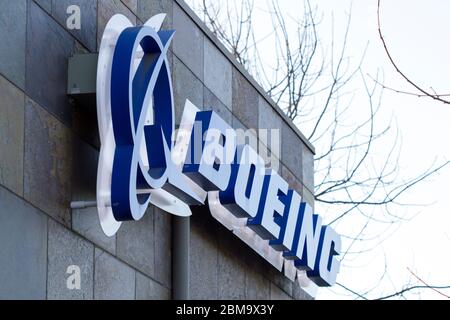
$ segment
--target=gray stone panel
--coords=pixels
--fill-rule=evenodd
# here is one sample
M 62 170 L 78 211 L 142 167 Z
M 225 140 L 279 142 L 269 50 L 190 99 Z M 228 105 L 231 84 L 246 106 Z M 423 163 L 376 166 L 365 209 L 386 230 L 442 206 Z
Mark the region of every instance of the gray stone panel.
M 0 8 L 0 73 L 2 74 L 10 80 L 16 85 L 22 89 L 25 89 L 25 57 L 26 27 L 26 14 L 27 0 L 17 0 L 15 1 L 0 1 Z
M 277 159 L 280 159 L 281 154 L 281 136 L 282 138 L 281 130 L 284 121 L 281 117 L 265 99 L 261 96 L 259 96 L 258 101 L 258 135 L 261 143 L 265 145 Z
M 218 260 L 218 289 L 219 299 L 241 300 L 245 298 L 245 278 L 246 266 L 244 262 L 245 253 L 243 243 L 229 231 L 224 228 L 220 228 L 218 234 L 219 243 Z
M 98 151 L 79 139 L 74 140 L 74 158 L 73 162 L 74 166 L 74 175 L 72 183 L 72 201 L 95 201 L 96 197 L 96 184 L 98 157 Z M 100 225 L 97 209 L 95 206 L 90 208 L 78 209 L 72 210 L 72 229 L 85 237 L 103 249 L 113 254 L 116 252 L 116 237 L 107 237 L 103 232 Z
M 171 288 L 172 262 L 171 242 L 172 222 L 172 218 L 171 214 L 155 207 L 154 210 L 154 232 L 155 238 L 154 242 L 155 250 L 155 261 L 154 278 L 161 283 L 167 288 Z
M 92 52 L 95 52 L 97 47 L 97 0 L 52 0 L 52 14 L 59 23 L 64 26 L 67 26 L 67 21 L 70 15 L 67 12 L 69 6 L 76 5 L 80 8 L 81 16 L 81 27 L 79 30 L 75 29 L 71 30 L 67 29 L 74 36 L 85 46 Z
M 314 194 L 305 187 L 303 187 L 303 193 L 302 198 L 303 196 L 303 201 L 307 202 L 309 204 L 314 208 L 315 203 L 315 199 Z
M 52 6 L 52 0 L 33 0 L 46 11 L 50 14 L 51 14 Z
M 232 113 L 208 88 L 204 87 L 204 110 L 212 110 L 215 112 L 224 120 L 231 126 L 232 124 Z
M 131 21 L 133 25 L 136 25 L 136 17 L 126 5 L 119 0 L 98 0 L 97 36 L 97 48 L 99 48 L 101 43 L 102 36 L 107 23 L 112 16 L 116 14 L 123 14 Z
M 294 190 L 298 192 L 301 195 L 303 195 L 303 188 L 304 188 L 300 181 L 292 174 L 286 166 L 282 166 L 281 171 L 281 176 L 288 182 L 289 186 L 289 188 Z
M 272 283 L 271 282 L 270 291 L 270 300 L 292 300 L 292 299 L 288 294 Z
M 272 291 L 272 287 L 276 286 L 282 289 L 288 296 L 292 296 L 293 292 L 293 282 L 288 278 L 281 272 L 274 268 L 271 268 L 270 272 L 269 273 L 269 277 L 272 281 L 271 288 Z
M 306 148 L 304 148 L 303 153 L 303 161 L 302 165 L 303 169 L 303 184 L 304 184 L 306 188 L 308 188 L 310 192 L 314 192 L 314 155 Z
M 173 41 L 173 50 L 176 56 L 201 80 L 203 80 L 204 66 L 204 34 L 195 24 L 185 12 L 176 4 L 173 5 L 173 27 L 176 31 Z
M 153 208 L 151 205 L 142 219 L 138 221 L 130 221 L 124 222 L 116 235 L 117 239 L 117 256 L 148 276 L 154 277 L 155 271 L 155 256 L 154 217 Z
M 98 246 L 112 254 L 116 254 L 116 236 L 110 237 L 106 236 L 103 232 L 100 225 L 97 209 L 95 206 L 94 208 L 78 209 L 72 211 L 72 229 L 85 237 L 94 243 Z
M 71 124 L 71 107 L 67 93 L 67 73 L 68 57 L 75 52 L 75 41 L 69 33 L 39 7 L 34 2 L 30 1 L 28 8 L 27 28 L 26 81 L 26 94 L 62 121 L 68 124 Z
M 281 140 L 282 138 L 281 147 L 281 152 L 282 150 L 281 159 L 282 162 L 301 182 L 303 178 L 302 173 L 303 161 L 302 156 L 303 150 L 305 147 L 292 128 L 290 128 L 287 124 L 283 124 L 281 132 Z
M 257 91 L 243 75 L 235 68 L 233 68 L 232 79 L 232 110 L 235 116 L 248 128 L 254 129 L 258 129 L 258 111 L 259 95 Z
M 170 290 L 159 284 L 150 278 L 149 278 L 138 272 L 136 274 L 136 300 L 169 300 L 171 297 Z
M 255 300 L 266 300 L 270 299 L 270 281 L 265 278 L 265 273 L 256 272 L 252 269 L 248 269 L 246 275 L 246 299 Z
M 67 226 L 71 225 L 70 209 L 72 176 L 73 165 L 72 163 L 73 157 L 72 148 L 73 138 L 69 129 L 30 99 L 26 99 L 25 114 L 25 140 L 24 175 L 24 197 L 33 204 Z
M 273 268 L 270 264 L 255 252 L 249 247 L 243 244 L 244 248 L 244 254 L 243 259 L 245 259 L 246 265 L 245 290 L 246 294 L 246 299 L 257 300 L 268 300 L 270 297 L 270 282 L 268 278 Z
M 72 211 L 72 229 L 85 237 L 94 243 L 98 246 L 112 254 L 116 254 L 116 236 L 108 237 L 103 233 L 98 216 L 97 208 L 95 206 L 94 208 L 78 209 Z
M 93 299 L 93 272 L 94 246 L 56 222 L 50 219 L 48 226 L 48 266 L 47 299 Z M 80 289 L 74 289 L 69 287 L 67 282 L 71 283 L 69 277 L 73 274 L 73 270 L 68 269 L 70 266 L 77 266 L 80 270 Z
M 297 280 L 293 284 L 293 298 L 296 300 L 313 300 L 313 298 L 304 291 L 300 286 Z
M 188 99 L 201 110 L 203 109 L 203 85 L 201 81 L 187 68 L 183 62 L 174 55 L 173 58 L 173 74 L 172 72 L 173 80 L 174 108 L 175 110 L 175 123 L 178 124 L 180 122 L 186 99 Z
M 173 1 L 169 0 L 161 0 L 157 1 L 147 0 L 137 0 L 137 16 L 141 21 L 145 23 L 148 19 L 157 14 L 163 13 L 167 14 L 163 24 L 162 29 L 167 30 L 172 29 L 173 23 Z
M 5 189 L 0 186 L 0 264 L 1 268 L 0 277 L 0 299 L 45 299 L 46 295 L 47 251 L 47 217 L 31 206 Z
M 94 285 L 94 299 L 101 300 L 131 300 L 135 299 L 135 271 L 124 263 L 102 250 L 95 247 L 95 262 Z
M 211 41 L 205 39 L 204 44 L 204 83 L 222 102 L 226 106 L 232 111 L 232 70 L 233 68 L 231 63 L 219 50 Z
M 24 135 L 24 96 L 22 92 L 4 78 L 0 76 L 0 130 L 0 184 L 5 186 L 19 195 L 23 195 L 23 157 Z
M 132 12 L 136 14 L 137 12 L 138 4 L 137 6 L 138 0 L 121 0 Z
M 190 299 L 218 299 L 218 246 L 217 234 L 218 230 L 218 224 L 210 215 L 206 208 L 196 208 L 191 218 L 190 253 L 189 269 L 190 273 L 189 285 Z
M 270 129 L 280 129 L 284 122 L 280 115 L 273 108 L 263 97 L 259 96 L 258 99 L 258 118 L 259 128 Z

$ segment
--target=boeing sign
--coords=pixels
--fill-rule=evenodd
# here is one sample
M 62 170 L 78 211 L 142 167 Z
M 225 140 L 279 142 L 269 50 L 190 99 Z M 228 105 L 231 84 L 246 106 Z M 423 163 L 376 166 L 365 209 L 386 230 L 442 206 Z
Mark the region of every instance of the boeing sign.
M 100 47 L 97 76 L 97 108 L 101 145 L 97 182 L 97 205 L 101 225 L 106 235 L 111 236 L 117 232 L 122 221 L 141 219 L 150 203 L 174 215 L 191 216 L 191 206 L 207 204 L 212 215 L 273 265 L 294 280 L 298 270 L 305 270 L 307 277 L 320 286 L 330 286 L 335 283 L 340 263 L 337 257 L 341 250 L 341 237 L 330 227 L 323 224 L 321 219 L 296 191 L 289 189 L 288 183 L 272 169 L 268 169 L 260 155 L 249 145 L 240 143 L 235 130 L 213 111 L 202 111 L 186 99 L 179 128 L 175 129 L 175 119 L 171 75 L 167 52 L 176 31 L 159 31 L 165 16 L 161 14 L 153 17 L 142 26 L 133 26 L 127 18 L 116 14 L 107 24 Z

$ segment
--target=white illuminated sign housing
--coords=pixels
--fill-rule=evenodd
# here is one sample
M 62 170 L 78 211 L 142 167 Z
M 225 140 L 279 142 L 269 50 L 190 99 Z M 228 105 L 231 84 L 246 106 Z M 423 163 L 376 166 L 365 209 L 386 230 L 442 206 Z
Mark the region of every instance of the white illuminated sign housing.
M 306 271 L 306 276 L 320 286 L 329 286 L 335 283 L 340 261 L 335 258 L 341 251 L 341 237 L 330 227 L 322 224 L 322 220 L 302 198 L 298 193 L 290 189 L 287 182 L 273 170 L 265 168 L 263 159 L 249 145 L 237 143 L 236 133 L 222 118 L 212 111 L 202 111 L 186 99 L 180 127 L 175 130 L 172 84 L 167 52 L 175 31 L 159 31 L 165 16 L 160 14 L 153 17 L 142 26 L 134 26 L 124 15 L 114 15 L 105 28 L 100 48 L 97 75 L 97 108 L 101 145 L 97 182 L 97 205 L 101 226 L 106 235 L 111 236 L 117 232 L 122 221 L 141 219 L 148 206 L 152 204 L 172 214 L 180 216 L 191 216 L 190 206 L 208 204 L 211 215 L 278 269 L 294 280 L 301 270 Z

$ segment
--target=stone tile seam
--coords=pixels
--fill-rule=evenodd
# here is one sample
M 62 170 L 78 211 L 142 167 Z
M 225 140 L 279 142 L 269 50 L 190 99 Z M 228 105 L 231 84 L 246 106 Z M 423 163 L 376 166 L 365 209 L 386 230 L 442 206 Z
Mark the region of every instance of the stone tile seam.
M 130 268 L 155 282 L 167 290 L 171 291 L 172 289 L 166 286 L 161 282 L 145 273 L 145 272 L 131 265 L 116 255 L 109 252 L 101 247 L 97 244 L 75 230 L 68 228 L 57 220 L 31 203 L 26 199 L 19 197 L 24 202 L 32 207 L 39 212 L 43 214 L 47 217 L 47 227 L 50 219 L 51 220 L 57 223 L 65 229 L 70 231 L 93 246 L 94 247 L 93 268 L 93 276 L 95 280 L 95 260 L 96 262 L 95 253 L 96 248 L 102 251 L 102 254 L 108 254 L 110 255 Z M 47 228 L 47 267 L 46 265 L 47 273 L 47 280 L 48 278 L 48 239 L 49 233 Z M 2 185 L 5 189 L 17 196 L 17 194 L 13 193 L 10 189 L 5 187 Z M 247 289 L 246 287 L 247 281 L 246 283 L 247 276 L 245 272 L 245 290 Z M 290 296 L 287 292 L 275 284 L 275 285 L 284 292 Z M 266 278 L 268 280 L 273 283 L 272 279 Z M 46 288 L 46 293 L 47 293 L 48 288 Z M 46 287 L 49 285 L 46 283 Z M 117 236 L 116 241 L 117 243 Z M 217 257 L 218 260 L 218 254 Z
M 270 286 L 269 290 L 270 288 L 269 294 L 271 298 L 272 288 L 272 286 L 274 286 L 280 290 L 284 293 L 289 297 L 293 299 L 294 301 L 295 299 L 295 298 L 293 294 L 294 293 L 290 294 L 285 290 L 276 284 L 271 280 L 269 280 L 270 282 Z
M 61 119 L 51 111 L 46 108 L 41 104 L 34 99 L 27 95 L 26 91 L 23 91 L 23 90 L 19 88 L 19 90 L 23 93 L 25 98 L 24 103 L 24 105 L 26 105 L 26 101 L 27 99 L 37 106 L 44 112 L 54 120 L 56 121 L 66 129 L 70 132 L 71 136 L 80 140 L 88 145 L 92 148 L 97 151 L 101 150 L 95 146 L 92 141 L 88 141 L 75 130 L 65 122 L 61 121 Z M 24 151 L 25 153 L 25 149 L 24 147 Z M 25 130 L 25 125 L 24 128 Z M 25 139 L 25 134 L 24 137 Z
M 53 16 L 51 15 L 39 5 L 40 4 L 34 3 L 37 5 L 53 20 L 59 25 L 68 33 L 69 33 L 72 38 L 78 43 L 82 45 L 83 47 L 89 51 L 89 49 L 74 36 L 69 32 L 56 20 L 55 20 Z M 29 99 L 33 101 L 54 118 L 59 122 L 63 124 L 64 126 L 69 128 L 72 133 L 73 133 L 73 129 L 69 127 L 58 119 L 54 114 L 43 107 L 25 94 L 24 96 L 25 98 L 23 99 Z M 74 230 L 73 229 L 69 229 L 64 226 L 64 228 L 65 228 L 74 232 L 82 238 L 91 243 L 95 246 L 93 247 L 98 247 L 98 245 L 94 243 L 80 234 Z M 136 267 L 131 266 L 125 261 L 124 261 L 115 255 L 111 254 L 111 255 L 124 263 L 134 270 L 137 270 L 142 273 L 142 272 L 135 268 Z M 159 283 L 160 282 L 155 279 L 148 277 L 151 279 L 163 286 L 165 288 L 170 289 L 164 286 L 164 284 Z M 204 85 L 208 88 L 203 82 L 200 78 L 199 80 L 198 77 L 194 74 L 195 77 Z M 34 207 L 34 206 L 25 199 L 21 197 L 19 198 L 21 198 Z M 48 216 L 47 213 L 44 212 L 37 208 L 40 212 L 42 212 Z M 13 84 L 16 87 L 23 93 L 22 89 L 18 88 L 17 86 Z M 137 20 L 138 19 L 136 15 L 132 12 L 133 16 L 135 16 Z M 126 7 L 132 11 L 127 5 L 123 3 Z M 216 97 L 219 101 L 223 102 L 220 98 Z M 47 231 L 47 244 L 48 242 L 48 229 Z M 9 83 L 11 81 L 6 77 L 4 78 L 8 80 Z M 51 216 L 47 218 L 54 220 Z M 183 64 L 184 65 L 183 61 L 177 57 Z M 308 189 L 310 188 L 304 187 L 307 189 L 311 192 L 312 191 Z M 215 41 L 211 41 L 217 45 Z M 189 70 L 191 69 L 185 65 Z M 249 80 L 246 76 L 245 79 Z M 179 0 L 174 1 L 179 2 Z M 7 187 L 8 191 L 12 191 L 8 189 Z M 55 220 L 58 224 L 59 222 Z M 94 269 L 95 267 L 95 262 L 94 264 Z M 47 250 L 48 252 L 48 248 L 47 246 Z M 48 261 L 48 257 L 47 255 L 47 259 Z M 213 92 L 212 95 L 213 93 L 215 97 L 215 95 Z M 146 276 L 148 275 L 143 274 Z M 27 5 L 28 7 L 28 2 Z M 98 12 L 98 7 L 97 10 Z M 117 238 L 116 241 L 117 243 Z M 48 274 L 48 269 L 47 272 Z
M 314 191 L 312 191 L 309 187 L 305 185 L 304 180 L 305 179 L 300 179 L 293 171 L 292 173 L 291 167 L 287 165 L 287 164 L 283 162 L 279 159 L 278 159 L 283 166 L 286 167 L 290 174 L 292 174 L 302 186 L 306 189 L 311 193 L 313 197 L 315 196 Z
M 132 8 L 129 7 L 126 3 L 121 0 L 120 0 L 120 4 L 121 2 L 125 7 L 126 8 L 127 8 L 132 15 L 136 17 L 136 21 L 141 21 L 139 22 L 144 23 L 138 18 L 137 13 L 136 15 Z M 97 7 L 97 14 L 98 12 L 98 5 Z M 98 15 L 97 16 L 98 18 Z
M 143 271 L 136 268 L 125 261 L 118 256 L 117 257 L 117 248 L 115 254 L 108 252 L 108 253 L 115 257 L 120 261 L 124 262 L 127 265 L 134 269 L 139 271 L 148 277 L 160 284 L 164 287 L 170 290 L 172 290 L 165 285 Z M 26 202 L 53 220 L 57 221 L 59 224 L 59 221 L 55 220 L 50 214 L 38 208 L 27 200 L 10 189 L 4 186 L 7 190 L 18 196 Z M 83 235 L 73 229 L 73 222 L 71 222 L 71 228 L 69 229 L 65 226 L 66 229 L 70 230 L 80 236 L 87 241 L 92 244 L 96 247 L 104 251 L 108 251 L 106 249 L 88 239 Z M 35 102 L 38 106 L 59 122 L 59 119 L 55 118 L 50 112 Z M 303 186 L 310 192 L 314 197 L 314 194 L 307 186 Z M 72 134 L 75 134 L 68 126 L 63 123 L 61 123 L 69 129 Z M 34 102 L 34 100 L 25 95 L 25 99 L 27 98 Z M 116 244 L 116 249 L 117 247 L 117 236 L 115 240 Z M 286 166 L 281 160 L 279 162 Z M 25 189 L 25 182 L 23 187 Z M 16 86 L 16 88 L 21 89 Z M 154 265 L 156 265 L 154 260 Z M 155 243 L 152 244 L 155 246 Z M 296 175 L 292 173 L 294 176 Z
M 51 11 L 50 13 L 45 10 L 40 4 L 33 0 L 32 0 L 34 4 L 40 8 L 44 13 L 67 33 L 68 33 L 71 38 L 83 47 L 87 52 L 94 53 L 97 51 L 95 49 L 94 52 L 90 51 L 89 48 L 78 39 L 62 24 L 58 21 L 57 21 L 53 15 L 53 3 L 51 3 Z M 98 22 L 97 20 L 96 27 L 96 35 L 98 31 Z M 27 0 L 27 14 L 28 16 L 29 5 Z M 26 30 L 27 35 L 26 36 L 26 40 L 28 39 L 28 27 Z M 98 16 L 98 5 L 97 7 L 97 18 Z M 28 19 L 27 18 L 26 26 L 26 28 L 28 23 Z M 97 45 L 97 38 L 95 41 Z M 26 41 L 26 45 L 28 44 L 28 41 Z M 25 65 L 25 69 L 27 69 L 26 67 Z
M 76 231 L 70 228 L 63 224 L 59 221 L 44 211 L 37 207 L 26 199 L 18 196 L 8 188 L 3 188 L 10 192 L 15 196 L 34 209 L 38 212 L 44 215 L 47 219 L 47 243 L 48 241 L 48 226 L 49 220 L 55 222 L 61 226 L 65 229 L 73 233 L 80 238 L 85 241 L 94 246 L 94 250 L 98 249 L 105 253 L 110 255 L 119 261 L 123 263 L 134 271 L 137 271 L 149 278 L 163 287 L 169 290 L 172 288 L 167 287 L 161 282 L 157 279 L 155 279 L 143 271 L 133 266 L 129 263 L 121 258 L 105 250 L 97 244 Z M 47 247 L 47 263 L 48 261 L 48 245 Z M 94 264 L 94 271 L 95 269 L 95 262 Z M 96 260 L 94 255 L 94 261 Z M 116 239 L 117 242 L 117 236 Z

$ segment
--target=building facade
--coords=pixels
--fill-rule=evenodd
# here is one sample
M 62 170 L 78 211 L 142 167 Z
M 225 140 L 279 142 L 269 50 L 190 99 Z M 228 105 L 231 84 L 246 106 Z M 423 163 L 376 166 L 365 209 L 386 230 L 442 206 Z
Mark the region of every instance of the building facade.
M 142 24 L 153 15 L 163 12 L 168 14 L 162 28 L 177 30 L 168 55 L 171 65 L 176 122 L 180 120 L 186 98 L 205 110 L 212 109 L 235 129 L 260 129 L 279 129 L 279 141 L 273 148 L 267 139 L 260 140 L 257 147 L 260 154 L 270 158 L 279 173 L 310 205 L 314 206 L 314 148 L 250 76 L 233 58 L 182 0 L 0 0 L 0 285 L 0 299 L 168 299 L 172 298 L 173 217 L 157 208 L 150 206 L 146 215 L 139 222 L 125 222 L 114 237 L 106 237 L 101 230 L 96 208 L 70 210 L 71 201 L 95 199 L 99 141 L 95 105 L 76 99 L 67 94 L 74 88 L 68 88 L 68 61 L 73 55 L 97 52 L 106 23 L 115 13 L 123 14 L 135 24 Z M 297 281 L 293 282 L 278 271 L 213 218 L 206 206 L 194 207 L 190 222 L 189 263 L 189 295 L 191 299 L 311 299 Z M 67 28 L 68 8 L 72 5 L 79 6 L 81 15 L 81 28 Z M 79 268 L 79 284 L 68 285 L 74 268 Z

